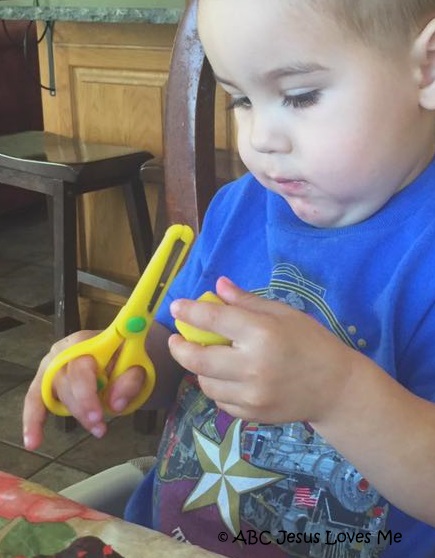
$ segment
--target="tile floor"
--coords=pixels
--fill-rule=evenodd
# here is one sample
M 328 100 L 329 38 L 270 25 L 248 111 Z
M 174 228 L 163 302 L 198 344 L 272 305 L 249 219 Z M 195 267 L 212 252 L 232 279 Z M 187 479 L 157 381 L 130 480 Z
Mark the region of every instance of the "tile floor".
M 20 324 L 0 332 L 0 469 L 40 483 L 56 491 L 109 467 L 139 456 L 155 454 L 159 437 L 159 426 L 154 434 L 144 435 L 134 430 L 131 417 L 118 417 L 112 420 L 108 433 L 104 439 L 96 440 L 79 427 L 67 434 L 61 431 L 51 416 L 47 422 L 45 441 L 36 453 L 23 450 L 21 435 L 21 414 L 24 395 L 42 356 L 46 353 L 53 341 L 51 329 L 48 325 L 28 325 Z M 38 306 L 51 298 L 52 280 L 52 261 L 50 233 L 44 205 L 42 204 L 10 217 L 0 217 L 0 296 L 30 306 Z

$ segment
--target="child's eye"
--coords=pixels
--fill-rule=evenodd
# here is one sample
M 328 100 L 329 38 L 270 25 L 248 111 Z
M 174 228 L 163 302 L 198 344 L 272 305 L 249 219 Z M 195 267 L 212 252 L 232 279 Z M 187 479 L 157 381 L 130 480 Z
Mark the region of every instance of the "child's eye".
M 291 106 L 297 109 L 307 108 L 316 104 L 319 100 L 321 93 L 318 89 L 310 91 L 295 95 L 287 95 L 284 97 L 283 104 L 285 106 Z
M 233 110 L 239 108 L 251 108 L 251 101 L 246 97 L 232 97 L 227 105 L 227 110 Z

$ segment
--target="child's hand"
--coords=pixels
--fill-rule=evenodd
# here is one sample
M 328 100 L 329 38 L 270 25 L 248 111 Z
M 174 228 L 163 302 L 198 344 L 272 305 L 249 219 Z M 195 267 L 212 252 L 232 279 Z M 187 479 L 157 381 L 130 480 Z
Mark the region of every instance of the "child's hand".
M 324 327 L 308 316 L 282 303 L 265 299 L 243 291 L 226 279 L 222 277 L 217 284 L 217 293 L 226 305 L 183 300 L 176 301 L 170 306 L 173 316 L 192 325 L 221 334 L 233 341 L 232 346 L 203 346 L 185 341 L 180 335 L 173 335 L 170 339 L 170 350 L 174 358 L 185 368 L 198 375 L 200 385 L 205 394 L 216 402 L 219 407 L 234 416 L 259 422 L 276 423 L 303 420 L 317 422 L 333 409 L 344 390 L 352 369 L 352 357 L 354 352 Z
M 67 367 L 57 373 L 53 385 L 55 395 L 68 409 L 84 428 L 100 439 L 106 432 L 107 426 L 104 420 L 102 405 L 97 394 L 97 383 L 96 379 L 97 371 L 95 360 L 90 356 L 83 356 L 69 363 Z M 55 343 L 47 355 L 42 360 L 25 398 L 23 414 L 23 432 L 25 448 L 33 451 L 43 442 L 43 429 L 48 413 L 41 396 L 41 383 L 43 375 L 48 365 L 54 357 L 68 347 L 96 335 L 96 331 L 79 331 Z M 141 368 L 136 367 L 119 377 L 109 395 L 109 405 L 116 412 L 121 412 L 139 391 L 144 377 Z

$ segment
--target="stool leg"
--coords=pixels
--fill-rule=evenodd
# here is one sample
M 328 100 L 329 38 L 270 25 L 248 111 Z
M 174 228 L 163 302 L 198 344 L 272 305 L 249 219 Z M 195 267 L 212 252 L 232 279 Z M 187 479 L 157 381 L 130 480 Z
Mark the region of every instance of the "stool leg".
M 153 244 L 153 235 L 151 222 L 143 184 L 138 175 L 129 182 L 123 186 L 125 202 L 137 261 L 140 273 L 143 272 L 151 257 Z M 134 430 L 147 434 L 151 433 L 155 428 L 157 416 L 157 411 L 139 410 L 134 413 Z
M 54 303 L 55 307 L 54 326 L 55 339 L 60 339 L 71 333 L 80 329 L 80 322 L 78 306 L 77 267 L 76 209 L 76 198 L 74 193 L 67 183 L 59 182 L 59 186 L 53 197 L 53 237 L 54 259 Z M 68 432 L 74 430 L 77 425 L 76 420 L 72 417 L 56 417 L 56 424 L 61 431 Z
M 77 422 L 75 418 L 71 416 L 63 417 L 56 416 L 55 419 L 55 424 L 58 429 L 65 433 L 72 432 L 76 428 L 78 423 Z
M 54 249 L 54 296 L 55 306 L 54 329 L 55 338 L 60 339 L 71 333 L 80 329 L 80 322 L 78 306 L 77 261 L 76 214 L 76 198 L 72 188 L 66 183 L 60 182 L 59 187 L 53 197 L 53 227 Z
M 138 175 L 136 175 L 130 182 L 123 185 L 124 196 L 135 252 L 140 273 L 142 273 L 151 257 L 153 241 L 153 235 L 150 217 L 147 203 L 144 191 L 144 187 Z

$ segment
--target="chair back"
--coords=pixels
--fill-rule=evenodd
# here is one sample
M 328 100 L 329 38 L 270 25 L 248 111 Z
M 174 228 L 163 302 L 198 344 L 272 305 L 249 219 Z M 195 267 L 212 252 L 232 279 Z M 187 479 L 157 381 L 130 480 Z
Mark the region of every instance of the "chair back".
M 165 148 L 164 158 L 166 217 L 168 224 L 179 223 L 189 224 L 198 234 L 208 204 L 216 189 L 215 142 L 215 96 L 216 84 L 212 70 L 206 58 L 197 33 L 197 18 L 198 0 L 190 0 L 178 28 L 173 47 L 166 97 L 164 142 Z

